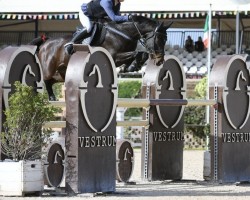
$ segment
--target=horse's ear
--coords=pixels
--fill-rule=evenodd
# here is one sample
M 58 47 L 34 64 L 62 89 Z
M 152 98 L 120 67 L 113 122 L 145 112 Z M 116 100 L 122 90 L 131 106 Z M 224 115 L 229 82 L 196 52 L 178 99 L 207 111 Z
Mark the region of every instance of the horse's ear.
M 173 21 L 172 21 L 167 24 L 163 26 L 167 29 L 166 30 L 173 24 Z
M 156 32 L 160 30 L 161 30 L 161 29 L 163 26 L 163 22 L 161 22 L 157 27 L 155 31 Z

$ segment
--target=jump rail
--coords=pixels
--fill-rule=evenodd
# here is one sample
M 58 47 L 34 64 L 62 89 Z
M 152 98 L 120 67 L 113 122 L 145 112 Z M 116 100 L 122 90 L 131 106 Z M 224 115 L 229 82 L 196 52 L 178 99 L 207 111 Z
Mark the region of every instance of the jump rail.
M 217 100 L 202 100 L 204 99 L 198 100 L 188 99 L 184 100 L 180 99 L 137 99 L 119 98 L 118 101 L 117 106 L 119 107 L 136 108 L 140 107 L 147 108 L 150 106 L 154 106 L 158 105 L 163 106 L 178 106 L 182 105 L 189 106 L 212 106 L 217 104 Z M 138 120 L 134 121 L 117 121 L 117 126 L 148 126 L 150 123 L 146 120 Z M 51 122 L 47 122 L 44 126 L 46 128 L 65 128 L 66 126 L 66 121 L 49 121 Z M 58 107 L 65 107 L 66 105 L 65 101 L 50 101 L 51 104 Z
M 142 107 L 146 108 L 150 106 L 154 106 L 158 105 L 163 106 L 178 106 L 182 105 L 191 106 L 197 106 L 216 105 L 218 101 L 214 100 L 191 100 L 185 99 L 187 100 L 177 99 L 135 99 L 119 98 L 118 101 L 118 107 L 125 107 L 129 108 L 136 107 Z

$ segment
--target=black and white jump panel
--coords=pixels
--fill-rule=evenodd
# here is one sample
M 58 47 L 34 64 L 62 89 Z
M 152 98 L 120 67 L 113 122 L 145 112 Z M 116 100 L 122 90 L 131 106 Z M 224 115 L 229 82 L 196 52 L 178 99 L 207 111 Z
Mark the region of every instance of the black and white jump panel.
M 120 182 L 129 182 L 130 178 L 131 178 L 134 167 L 134 151 L 132 145 L 130 141 L 125 139 L 119 139 L 117 140 L 116 149 L 116 179 Z
M 235 182 L 250 181 L 250 157 L 249 155 L 250 149 L 250 82 L 249 69 L 246 62 L 247 56 L 235 55 L 230 56 L 224 56 L 217 59 L 212 69 L 211 74 L 209 88 L 210 86 L 210 98 L 218 99 L 218 109 L 212 110 L 211 115 L 211 132 L 210 136 L 211 150 L 211 177 L 213 180 L 217 180 L 221 182 Z
M 1 95 L 0 102 L 0 108 L 1 112 L 0 121 L 1 126 L 0 127 L 0 131 L 2 131 L 2 125 L 5 120 L 4 111 L 7 106 L 8 108 L 8 101 L 9 97 L 15 90 L 14 84 L 17 80 L 23 84 L 34 87 L 37 92 L 42 92 L 44 88 L 42 71 L 39 60 L 35 54 L 37 46 L 26 46 L 14 47 L 10 46 L 5 48 L 0 51 L 0 97 Z M 7 157 L 0 153 L 0 159 L 4 159 Z M 0 151 L 1 153 L 1 148 Z
M 158 105 L 154 106 L 151 106 L 149 110 L 145 110 L 144 115 L 144 119 L 149 120 L 149 128 L 144 128 L 142 140 L 142 178 L 153 181 L 156 180 L 168 180 L 166 179 L 176 180 L 182 178 L 183 164 L 184 129 L 184 121 L 183 114 L 185 106 L 163 106 Z M 166 56 L 163 65 L 157 67 L 152 61 L 148 63 L 146 71 L 143 80 L 142 90 L 143 98 L 154 99 L 186 99 L 186 83 L 185 74 L 179 59 L 174 56 Z
M 46 151 L 45 149 L 46 154 L 44 160 L 44 179 L 45 185 L 47 185 L 50 187 L 65 187 L 65 138 L 63 137 L 59 137 L 55 139 L 53 139 L 46 147 Z
M 117 103 L 117 80 L 116 69 L 112 58 L 108 52 L 104 49 L 99 47 L 93 48 L 90 47 L 82 51 L 78 51 L 72 55 L 67 69 L 66 78 L 66 119 L 67 123 L 66 132 L 66 188 L 68 192 L 78 193 L 101 192 L 114 192 L 116 179 L 116 115 L 115 115 Z

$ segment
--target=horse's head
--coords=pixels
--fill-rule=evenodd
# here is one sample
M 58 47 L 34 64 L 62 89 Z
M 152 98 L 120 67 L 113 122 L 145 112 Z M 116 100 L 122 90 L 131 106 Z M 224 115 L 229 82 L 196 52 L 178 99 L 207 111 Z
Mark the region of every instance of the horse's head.
M 148 51 L 151 58 L 151 59 L 155 59 L 156 65 L 160 65 L 163 63 L 164 59 L 164 53 L 165 53 L 164 49 L 167 39 L 167 35 L 166 30 L 170 27 L 172 23 L 166 26 L 162 23 L 159 23 L 155 29 L 155 30 L 152 31 L 146 34 L 145 37 L 144 42 L 145 40 L 145 46 Z
M 165 25 L 154 20 L 140 16 L 133 16 L 133 20 L 134 25 L 139 33 L 140 37 L 140 41 L 142 44 L 146 49 L 152 59 L 155 59 L 156 63 L 156 65 L 159 65 L 163 63 L 164 59 L 164 47 L 167 40 L 167 35 L 166 30 L 171 26 L 172 22 L 167 25 Z

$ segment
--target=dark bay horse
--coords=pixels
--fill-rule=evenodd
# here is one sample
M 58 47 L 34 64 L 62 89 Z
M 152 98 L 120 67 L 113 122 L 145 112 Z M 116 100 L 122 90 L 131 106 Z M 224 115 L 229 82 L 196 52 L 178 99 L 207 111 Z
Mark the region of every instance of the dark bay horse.
M 124 65 L 128 66 L 135 60 L 137 52 L 136 53 L 137 42 L 140 41 L 145 47 L 151 58 L 155 60 L 156 65 L 160 65 L 164 60 L 164 48 L 167 38 L 166 30 L 172 24 L 166 25 L 145 17 L 139 16 L 133 16 L 133 20 L 131 22 L 119 23 L 109 23 L 105 24 L 106 33 L 102 42 L 98 45 L 108 50 L 113 58 L 117 67 Z M 55 96 L 52 89 L 52 85 L 55 83 L 64 81 L 66 70 L 70 56 L 65 53 L 64 49 L 64 45 L 71 40 L 72 36 L 66 36 L 62 37 L 49 39 L 42 43 L 41 43 L 36 39 L 29 43 L 38 46 L 38 52 L 37 54 L 41 64 L 43 71 L 45 84 L 50 100 L 55 100 Z

